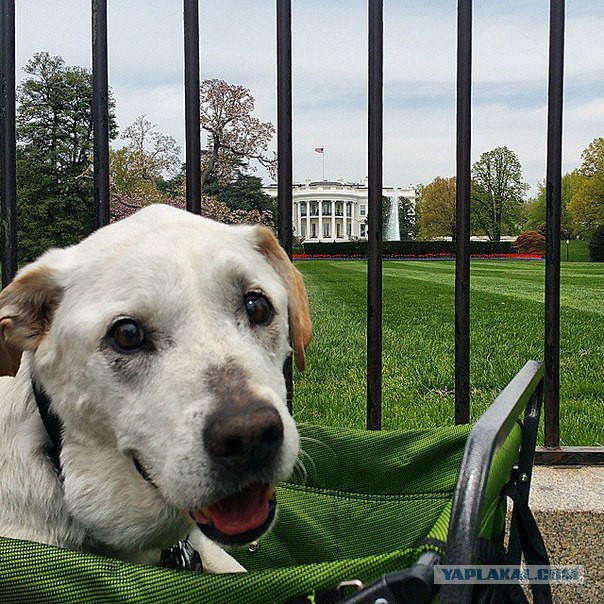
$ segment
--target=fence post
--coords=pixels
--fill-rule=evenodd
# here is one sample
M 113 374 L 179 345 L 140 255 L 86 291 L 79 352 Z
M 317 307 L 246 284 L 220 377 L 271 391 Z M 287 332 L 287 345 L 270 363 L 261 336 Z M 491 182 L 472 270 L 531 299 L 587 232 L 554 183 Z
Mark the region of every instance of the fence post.
M 292 225 L 293 203 L 292 195 L 293 175 L 292 146 L 293 142 L 292 111 L 292 44 L 291 21 L 291 0 L 277 0 L 276 12 L 277 18 L 276 30 L 277 34 L 277 151 L 278 173 L 278 202 L 277 207 L 278 239 L 291 260 L 293 253 L 293 240 Z M 288 358 L 285 364 L 284 369 L 287 391 L 287 406 L 292 412 L 293 381 L 292 358 Z
M 459 0 L 458 5 L 457 91 L 456 212 L 456 254 L 455 277 L 455 424 L 469 423 L 470 418 L 470 235 L 470 216 L 471 170 L 470 156 L 471 146 L 471 80 L 472 58 L 472 0 Z
M 199 15 L 198 0 L 184 0 L 183 14 L 184 28 L 184 59 L 185 81 L 185 111 L 186 173 L 186 210 L 199 215 L 201 212 L 201 150 L 200 127 L 200 71 L 199 48 Z
M 544 352 L 545 368 L 544 397 L 545 437 L 545 447 L 558 448 L 560 444 L 559 413 L 560 399 L 560 255 L 561 199 L 562 125 L 563 89 L 564 36 L 565 0 L 550 0 L 550 35 L 549 58 L 548 109 L 546 188 L 546 256 L 545 279 L 545 348 Z
M 2 181 L 1 185 L 2 247 L 2 287 L 6 287 L 11 282 L 17 271 L 17 231 L 16 208 L 16 134 L 15 125 L 16 113 L 15 90 L 15 4 L 14 0 L 3 0 L 0 12 L 1 59 L 0 70 L 0 127 L 1 169 Z
M 373 430 L 381 430 L 382 366 L 382 186 L 383 136 L 383 0 L 369 0 L 368 13 L 368 42 L 369 54 L 368 77 L 368 211 L 367 215 L 368 257 L 367 332 L 367 428 Z
M 94 174 L 95 202 L 96 213 L 95 228 L 99 228 L 108 224 L 110 220 L 109 193 L 109 138 L 108 81 L 107 30 L 107 0 L 92 0 L 92 64 L 93 86 L 93 118 Z

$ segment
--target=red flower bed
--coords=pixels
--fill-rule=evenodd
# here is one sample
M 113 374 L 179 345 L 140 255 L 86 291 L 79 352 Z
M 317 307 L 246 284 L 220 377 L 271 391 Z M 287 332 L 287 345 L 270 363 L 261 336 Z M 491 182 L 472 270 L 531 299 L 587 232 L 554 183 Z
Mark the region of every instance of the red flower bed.
M 544 257 L 540 254 L 518 253 L 509 253 L 507 254 L 472 254 L 471 259 L 482 259 L 486 260 L 495 259 L 524 260 L 539 260 Z M 293 255 L 294 260 L 306 260 L 310 259 L 321 260 L 336 260 L 341 259 L 362 260 L 367 258 L 363 255 L 316 254 L 297 253 Z M 453 260 L 455 257 L 450 254 L 444 253 L 430 253 L 421 255 L 384 255 L 384 260 L 393 259 L 416 260 L 429 259 Z

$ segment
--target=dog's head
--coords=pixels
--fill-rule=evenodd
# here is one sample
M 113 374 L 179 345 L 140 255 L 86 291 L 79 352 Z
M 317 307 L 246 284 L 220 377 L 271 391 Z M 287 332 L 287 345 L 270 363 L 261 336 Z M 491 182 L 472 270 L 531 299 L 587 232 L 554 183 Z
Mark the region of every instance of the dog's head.
M 29 352 L 29 369 L 48 394 L 54 411 L 63 423 L 63 449 L 61 455 L 66 501 L 76 519 L 90 530 L 90 537 L 116 549 L 164 546 L 179 537 L 193 520 L 211 537 L 224 543 L 250 541 L 266 531 L 274 515 L 274 484 L 290 475 L 298 452 L 298 433 L 287 409 L 283 365 L 293 349 L 297 366 L 302 370 L 311 328 L 305 289 L 300 276 L 269 230 L 260 226 L 227 226 L 164 206 L 151 206 L 120 222 L 100 230 L 73 248 L 52 250 L 22 270 L 13 283 L 0 294 L 0 330 L 9 347 Z

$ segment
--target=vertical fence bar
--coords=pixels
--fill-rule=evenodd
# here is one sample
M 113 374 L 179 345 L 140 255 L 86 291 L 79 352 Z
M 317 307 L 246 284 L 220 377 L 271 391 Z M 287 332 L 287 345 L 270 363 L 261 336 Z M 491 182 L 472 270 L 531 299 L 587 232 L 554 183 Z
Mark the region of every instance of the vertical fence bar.
M 96 217 L 95 227 L 99 228 L 108 224 L 110 219 L 109 198 L 109 111 L 107 33 L 107 0 L 92 0 L 92 60 L 93 82 L 93 129 L 94 151 L 94 178 Z
M 0 98 L 1 182 L 2 206 L 1 210 L 2 222 L 2 287 L 8 285 L 16 273 L 17 269 L 16 172 L 16 143 L 15 120 L 16 115 L 15 90 L 15 4 L 14 0 L 3 0 L 0 12 L 1 57 L 0 68 Z
M 367 327 L 367 428 L 373 430 L 381 430 L 382 366 L 382 207 L 383 117 L 383 0 L 369 0 L 368 9 L 368 44 L 369 56 L 368 79 L 368 262 Z
M 546 245 L 545 290 L 545 380 L 544 385 L 545 447 L 559 447 L 560 441 L 559 419 L 560 393 L 559 371 L 560 367 L 560 246 L 561 198 L 562 129 L 564 41 L 565 0 L 550 0 L 550 25 L 547 150 L 546 189 Z
M 199 48 L 199 13 L 198 0 L 184 0 L 184 58 L 185 80 L 185 124 L 186 158 L 186 209 L 196 214 L 201 214 L 201 149 L 200 126 L 200 71 Z
M 471 82 L 472 60 L 472 0 L 459 0 L 458 5 L 457 89 L 456 211 L 456 261 L 455 284 L 455 424 L 468 423 L 470 418 L 470 239 L 471 151 Z
M 11 282 L 17 271 L 17 187 L 15 115 L 15 0 L 3 0 L 0 12 L 0 28 L 2 56 L 0 67 L 1 71 L 0 76 L 0 122 L 2 157 L 2 287 L 6 287 Z
M 291 20 L 291 0 L 277 0 L 276 10 L 277 20 L 277 144 L 278 180 L 278 205 L 277 212 L 279 241 L 291 259 L 293 250 L 292 229 L 293 202 L 292 198 L 293 172 L 292 145 L 293 141 L 292 126 L 292 43 Z M 292 409 L 293 387 L 292 361 L 290 357 L 285 364 L 284 369 L 287 391 L 287 402 L 290 413 Z
M 293 177 L 292 144 L 292 65 L 291 14 L 291 0 L 277 0 L 277 147 L 278 169 L 278 232 L 279 240 L 291 259 L 292 253 L 292 214 L 293 208 L 292 193 Z

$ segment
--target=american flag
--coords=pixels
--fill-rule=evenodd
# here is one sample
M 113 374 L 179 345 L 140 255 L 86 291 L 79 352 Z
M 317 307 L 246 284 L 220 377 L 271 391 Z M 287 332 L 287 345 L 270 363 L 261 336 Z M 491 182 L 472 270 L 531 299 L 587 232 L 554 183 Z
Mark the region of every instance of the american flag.
M 317 153 L 319 153 L 323 154 L 324 152 L 324 147 L 317 147 L 313 150 Z

